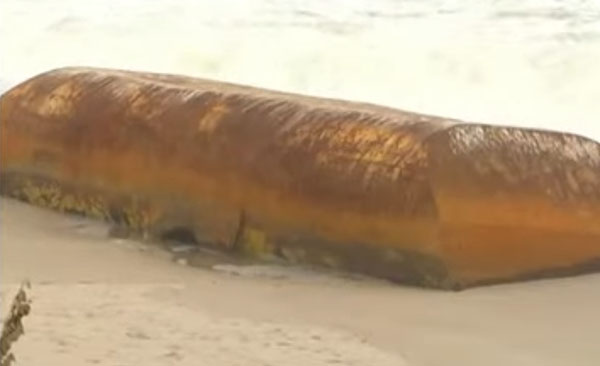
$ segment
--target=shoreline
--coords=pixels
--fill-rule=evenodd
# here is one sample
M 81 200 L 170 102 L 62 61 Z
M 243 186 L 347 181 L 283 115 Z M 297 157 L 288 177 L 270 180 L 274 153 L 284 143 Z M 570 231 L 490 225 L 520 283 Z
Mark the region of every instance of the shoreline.
M 594 339 L 600 327 L 596 312 L 600 303 L 600 274 L 471 289 L 456 293 L 409 288 L 369 279 L 354 279 L 287 266 L 222 264 L 215 270 L 180 265 L 172 260 L 170 253 L 151 248 L 132 240 L 110 238 L 108 226 L 91 220 L 65 216 L 3 198 L 1 202 L 0 277 L 2 300 L 10 298 L 22 280 L 31 280 L 32 312 L 25 320 L 25 333 L 13 350 L 21 364 L 106 365 L 122 364 L 181 365 L 204 363 L 214 365 L 332 365 L 545 365 L 596 365 L 600 360 L 600 352 Z

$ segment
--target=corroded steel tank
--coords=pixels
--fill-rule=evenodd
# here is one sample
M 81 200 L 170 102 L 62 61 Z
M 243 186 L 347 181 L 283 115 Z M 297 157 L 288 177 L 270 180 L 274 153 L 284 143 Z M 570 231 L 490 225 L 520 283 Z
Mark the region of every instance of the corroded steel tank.
M 263 258 L 276 258 L 358 272 L 408 284 L 454 290 L 475 285 L 588 272 L 600 267 L 600 144 L 573 134 L 474 124 L 371 105 L 309 97 L 180 76 L 87 68 L 63 68 L 39 75 L 6 92 L 1 99 L 1 193 L 42 206 L 105 219 L 136 234 L 158 238 L 178 230 L 187 230 L 198 244 Z

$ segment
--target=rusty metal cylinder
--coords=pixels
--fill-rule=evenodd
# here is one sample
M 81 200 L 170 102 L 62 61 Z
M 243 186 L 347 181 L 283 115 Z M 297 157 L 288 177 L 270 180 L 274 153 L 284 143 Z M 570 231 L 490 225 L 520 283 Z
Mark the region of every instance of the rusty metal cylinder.
M 572 134 L 473 124 L 364 104 L 302 96 L 180 76 L 85 68 L 65 68 L 44 73 L 21 84 L 1 96 L 1 193 L 42 206 L 105 219 L 134 233 L 159 238 L 175 230 L 188 230 L 197 243 L 251 256 L 273 258 L 363 273 L 407 284 L 448 289 L 515 280 L 589 272 L 600 267 L 600 144 Z

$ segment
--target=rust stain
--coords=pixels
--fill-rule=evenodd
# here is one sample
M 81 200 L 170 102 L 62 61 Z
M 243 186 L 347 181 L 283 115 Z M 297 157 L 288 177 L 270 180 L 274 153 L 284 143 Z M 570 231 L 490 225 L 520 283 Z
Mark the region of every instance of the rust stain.
M 3 193 L 63 211 L 72 209 L 93 216 L 112 220 L 115 215 L 134 231 L 156 233 L 175 225 L 191 227 L 196 235 L 218 247 L 241 250 L 253 256 L 274 256 L 362 272 L 403 282 L 443 288 L 463 287 L 487 281 L 508 280 L 540 271 L 574 266 L 600 256 L 600 146 L 594 141 L 567 134 L 471 124 L 372 105 L 294 95 L 224 83 L 177 76 L 88 68 L 65 68 L 42 74 L 7 92 L 1 99 L 1 172 L 11 188 Z M 240 228 L 240 212 L 244 212 L 244 227 Z
M 220 119 L 224 117 L 229 111 L 226 105 L 222 104 L 217 104 L 212 106 L 208 111 L 202 114 L 198 123 L 197 128 L 198 133 L 209 133 L 213 132 L 218 125 Z
M 80 97 L 81 93 L 77 85 L 72 82 L 67 82 L 54 89 L 47 97 L 39 99 L 39 104 L 37 107 L 37 112 L 43 117 L 67 117 L 72 113 L 78 98 Z

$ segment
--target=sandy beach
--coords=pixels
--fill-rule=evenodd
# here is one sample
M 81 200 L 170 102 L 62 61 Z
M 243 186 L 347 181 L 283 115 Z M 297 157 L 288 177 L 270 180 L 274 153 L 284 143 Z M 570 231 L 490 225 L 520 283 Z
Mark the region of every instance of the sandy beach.
M 597 343 L 600 320 L 596 314 L 600 301 L 600 275 L 487 287 L 454 293 L 407 288 L 369 279 L 352 279 L 342 275 L 320 273 L 303 269 L 261 265 L 239 266 L 224 264 L 215 269 L 190 267 L 174 261 L 170 252 L 134 241 L 108 237 L 109 228 L 101 223 L 41 210 L 15 201 L 3 199 L 1 203 L 1 287 L 3 310 L 21 281 L 27 278 L 32 282 L 33 312 L 25 319 L 26 335 L 16 344 L 15 351 L 20 365 L 425 365 L 597 365 L 600 361 L 600 348 Z

